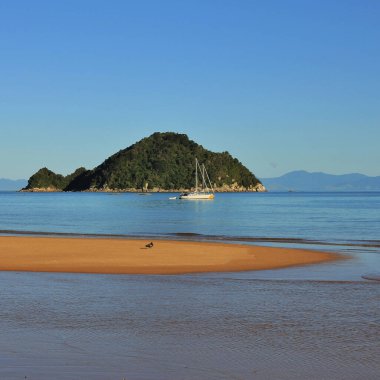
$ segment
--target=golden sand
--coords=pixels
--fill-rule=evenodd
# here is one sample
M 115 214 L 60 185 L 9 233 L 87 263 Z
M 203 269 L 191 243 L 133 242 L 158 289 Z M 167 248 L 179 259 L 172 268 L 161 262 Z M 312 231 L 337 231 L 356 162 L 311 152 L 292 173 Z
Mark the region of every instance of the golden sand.
M 318 263 L 333 260 L 339 257 L 335 254 L 308 250 L 266 247 L 245 245 L 179 241 L 155 240 L 153 248 L 146 248 L 145 244 L 149 241 L 122 239 L 81 238 L 33 237 L 21 237 L 5 236 L 0 238 L 0 270 L 5 271 L 64 272 L 89 273 L 132 274 L 178 274 L 204 272 L 222 272 L 270 269 Z

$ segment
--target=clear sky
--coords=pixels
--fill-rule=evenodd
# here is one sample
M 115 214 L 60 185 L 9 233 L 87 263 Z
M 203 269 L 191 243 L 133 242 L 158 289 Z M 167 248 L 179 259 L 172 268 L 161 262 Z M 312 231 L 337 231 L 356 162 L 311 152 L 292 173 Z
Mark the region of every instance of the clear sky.
M 259 0 L 158 0 L 129 1 L 125 0 L 64 0 L 60 1 L 0 0 L 0 178 L 27 178 L 44 165 L 58 173 L 67 174 L 79 167 L 93 168 L 110 155 L 157 131 L 185 132 L 192 139 L 213 151 L 228 151 L 260 177 L 278 176 L 292 170 L 322 171 L 334 174 L 360 172 L 369 175 L 380 175 L 380 0 Z

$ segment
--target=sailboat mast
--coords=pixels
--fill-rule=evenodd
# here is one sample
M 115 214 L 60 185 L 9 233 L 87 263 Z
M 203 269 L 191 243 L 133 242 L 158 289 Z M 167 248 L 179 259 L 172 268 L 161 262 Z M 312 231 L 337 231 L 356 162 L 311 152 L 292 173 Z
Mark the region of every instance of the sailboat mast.
M 203 190 L 206 191 L 207 191 L 207 185 L 205 179 L 205 166 L 206 165 L 202 164 L 202 176 Z
M 196 159 L 196 185 L 195 190 L 197 193 L 198 189 L 198 171 L 197 173 L 198 167 L 198 162 L 196 157 L 195 161 Z

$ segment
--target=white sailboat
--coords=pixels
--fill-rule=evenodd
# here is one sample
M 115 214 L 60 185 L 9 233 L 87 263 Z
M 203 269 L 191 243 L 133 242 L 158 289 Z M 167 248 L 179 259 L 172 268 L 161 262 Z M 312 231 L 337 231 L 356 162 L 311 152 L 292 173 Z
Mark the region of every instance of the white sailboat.
M 210 180 L 204 164 L 200 165 L 196 157 L 195 186 L 195 190 L 192 192 L 187 192 L 180 194 L 179 199 L 192 200 L 209 200 L 214 199 L 214 191 Z M 198 172 L 200 172 L 201 177 L 202 181 L 200 186 L 198 186 Z M 200 187 L 200 191 L 199 188 Z

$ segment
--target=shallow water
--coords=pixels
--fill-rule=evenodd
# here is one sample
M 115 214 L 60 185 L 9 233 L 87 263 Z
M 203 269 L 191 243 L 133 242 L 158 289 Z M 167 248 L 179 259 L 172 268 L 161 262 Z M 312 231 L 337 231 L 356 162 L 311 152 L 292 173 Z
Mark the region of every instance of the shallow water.
M 0 379 L 108 379 L 359 379 L 377 379 L 380 372 L 380 282 L 363 279 L 363 274 L 380 272 L 379 246 L 380 194 L 218 194 L 215 202 L 189 203 L 168 200 L 169 195 L 163 193 L 142 198 L 134 194 L 115 196 L 104 194 L 36 194 L 0 193 L 0 229 L 22 233 L 26 231 L 87 234 L 154 235 L 185 238 L 220 240 L 329 250 L 349 254 L 349 259 L 325 264 L 268 271 L 174 276 L 95 275 L 0 272 Z
M 19 379 L 25 376 L 29 379 L 168 379 L 241 379 L 262 378 L 301 379 L 305 378 L 376 379 L 380 371 L 379 348 L 380 285 L 369 282 L 348 282 L 238 279 L 227 274 L 216 276 L 141 276 L 9 273 L 2 272 L 0 276 L 1 293 L 0 326 L 2 333 L 0 349 L 2 360 L 0 378 Z

